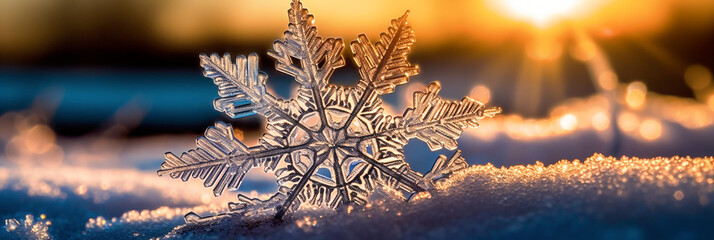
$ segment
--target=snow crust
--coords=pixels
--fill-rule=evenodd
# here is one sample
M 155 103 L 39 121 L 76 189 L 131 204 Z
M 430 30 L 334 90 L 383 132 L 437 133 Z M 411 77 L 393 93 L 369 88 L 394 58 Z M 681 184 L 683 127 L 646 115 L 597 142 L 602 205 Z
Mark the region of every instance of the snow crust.
M 498 168 L 489 164 L 472 166 L 438 183 L 436 191 L 418 196 L 417 200 L 406 203 L 395 197 L 392 190 L 383 189 L 374 195 L 366 207 L 350 206 L 337 210 L 304 207 L 283 221 L 275 222 L 270 214 L 254 214 L 249 217 L 225 216 L 184 224 L 184 214 L 192 211 L 203 217 L 225 212 L 225 202 L 233 199 L 204 198 L 205 189 L 199 183 L 177 184 L 156 177 L 152 172 L 124 169 L 102 169 L 62 167 L 50 170 L 7 167 L 0 169 L 0 199 L 3 204 L 1 215 L 6 221 L 5 231 L 0 231 L 0 239 L 40 239 L 44 236 L 58 239 L 119 238 L 214 239 L 218 238 L 321 239 L 343 238 L 348 239 L 398 238 L 403 239 L 447 238 L 452 239 L 495 238 L 516 239 L 520 238 L 593 239 L 613 238 L 622 239 L 711 239 L 714 235 L 709 225 L 714 219 L 714 209 L 711 202 L 714 197 L 714 158 L 695 158 L 681 157 L 645 159 L 627 158 L 616 159 L 596 154 L 585 160 L 562 161 L 546 166 L 540 163 Z M 265 198 L 269 195 L 251 193 L 254 197 Z M 35 220 L 26 226 L 27 218 Z M 42 226 L 34 227 L 40 221 Z

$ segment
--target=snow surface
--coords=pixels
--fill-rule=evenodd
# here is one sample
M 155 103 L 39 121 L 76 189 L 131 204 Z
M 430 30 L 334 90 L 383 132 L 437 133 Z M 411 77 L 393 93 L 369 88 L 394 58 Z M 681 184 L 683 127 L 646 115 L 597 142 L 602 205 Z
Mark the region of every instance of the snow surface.
M 197 182 L 187 184 L 156 176 L 154 172 L 131 169 L 101 169 L 85 167 L 30 168 L 0 167 L 0 215 L 5 219 L 16 218 L 17 226 L 11 230 L 12 220 L 6 220 L 6 231 L 0 231 L 0 239 L 36 239 L 45 236 L 60 239 L 152 238 L 191 239 L 241 238 L 310 239 L 436 238 L 463 239 L 483 238 L 634 239 L 713 239 L 714 233 L 709 226 L 714 220 L 714 208 L 710 202 L 714 197 L 714 158 L 662 158 L 644 159 L 630 158 L 616 159 L 595 155 L 584 161 L 562 161 L 548 166 L 538 163 L 532 165 L 498 168 L 491 165 L 475 165 L 439 183 L 437 191 L 409 203 L 401 202 L 385 189 L 372 197 L 372 204 L 366 207 L 348 207 L 336 212 L 326 209 L 302 209 L 283 222 L 274 222 L 271 215 L 255 216 L 251 219 L 223 218 L 218 221 L 203 221 L 184 225 L 183 214 L 193 211 L 203 217 L 225 211 L 226 201 L 235 200 L 230 198 L 214 198 Z M 35 221 L 26 226 L 27 214 Z M 255 193 L 251 196 L 264 198 L 269 195 Z

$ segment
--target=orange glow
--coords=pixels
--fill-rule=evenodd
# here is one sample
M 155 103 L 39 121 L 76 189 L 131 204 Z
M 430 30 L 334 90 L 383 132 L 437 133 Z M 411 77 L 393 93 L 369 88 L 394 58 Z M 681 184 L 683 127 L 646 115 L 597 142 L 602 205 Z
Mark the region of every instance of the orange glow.
M 648 119 L 643 122 L 642 123 L 639 130 L 641 136 L 645 139 L 650 141 L 655 140 L 661 137 L 662 131 L 662 126 L 660 121 L 658 120 L 652 119 Z
M 552 37 L 544 36 L 539 37 L 526 47 L 526 52 L 529 57 L 535 60 L 553 60 L 557 59 L 561 56 L 562 50 L 562 44 L 557 40 Z
M 598 84 L 602 89 L 607 90 L 612 90 L 616 88 L 617 87 L 618 79 L 616 74 L 612 71 L 607 71 L 600 73 L 597 79 Z
M 699 128 L 709 126 L 714 120 L 711 113 L 705 108 L 689 108 L 687 112 L 689 113 L 685 121 L 682 122 L 682 125 L 689 128 Z
M 714 111 L 714 94 L 710 95 L 707 102 L 708 102 L 708 105 L 711 110 Z
M 23 166 L 38 164 L 51 167 L 59 165 L 63 162 L 64 156 L 64 152 L 62 148 L 56 144 L 56 136 L 53 130 L 45 124 L 43 118 L 38 115 L 30 114 L 20 114 L 11 112 L 0 116 L 0 120 L 9 120 L 15 117 L 15 120 L 6 124 L 5 126 L 0 126 L 0 132 L 4 132 L 4 136 L 0 136 L 0 140 L 8 141 L 5 145 L 5 157 L 13 163 Z
M 645 84 L 639 81 L 637 81 L 629 84 L 627 88 L 627 92 L 625 98 L 625 100 L 628 106 L 635 109 L 638 109 L 644 106 L 646 100 L 647 88 Z
M 684 197 L 683 191 L 679 190 L 677 191 L 673 194 L 673 196 L 677 201 L 681 201 Z
M 48 151 L 53 147 L 55 139 L 55 135 L 52 129 L 45 125 L 35 125 L 26 132 L 24 139 L 27 150 L 33 153 L 38 154 L 42 154 Z
M 564 18 L 572 15 L 575 8 L 582 4 L 583 0 L 541 0 L 537 1 L 529 0 L 500 0 L 495 2 L 500 8 L 508 14 L 514 17 L 528 21 L 538 26 L 545 26 L 560 18 Z
M 593 116 L 591 121 L 592 121 L 593 128 L 599 131 L 601 131 L 605 130 L 609 127 L 610 123 L 610 122 L 609 118 L 607 114 L 603 112 L 599 112 L 594 115 Z
M 525 30 L 522 21 L 541 28 L 557 26 L 565 20 L 599 37 L 610 37 L 632 33 L 639 34 L 656 32 L 672 25 L 672 15 L 677 11 L 682 12 L 683 22 L 690 30 L 710 29 L 714 23 L 714 9 L 709 1 L 685 0 L 680 1 L 666 0 L 503 0 L 445 1 L 427 0 L 418 1 L 396 0 L 389 1 L 371 0 L 350 0 L 346 1 L 310 1 L 306 3 L 314 14 L 322 37 L 339 36 L 348 42 L 360 33 L 376 34 L 384 30 L 386 20 L 396 17 L 408 9 L 413 12 L 409 21 L 419 33 L 418 40 L 422 46 L 445 43 L 457 37 L 469 37 L 478 44 L 494 44 L 514 36 L 514 30 Z M 160 48 L 180 48 L 191 49 L 217 41 L 241 43 L 263 41 L 267 38 L 274 39 L 276 29 L 285 30 L 287 2 L 282 0 L 240 1 L 223 0 L 201 1 L 186 0 L 152 1 L 150 8 L 145 1 L 111 1 L 75 0 L 77 8 L 87 10 L 76 13 L 57 8 L 54 1 L 0 1 L 0 55 L 27 58 L 45 53 L 75 34 L 85 32 L 92 35 L 100 28 L 95 21 L 103 19 L 102 15 L 112 16 L 122 9 L 136 9 L 131 15 L 147 28 L 141 38 L 151 42 L 155 41 Z M 55 18 L 67 19 L 66 23 L 57 26 Z M 65 31 L 63 26 L 72 31 Z
M 701 65 L 690 65 L 685 71 L 684 78 L 687 85 L 694 90 L 701 90 L 707 87 L 711 84 L 712 80 L 712 75 L 709 69 Z
M 75 193 L 77 193 L 79 195 L 84 195 L 87 191 L 87 187 L 85 185 L 81 185 L 79 186 L 75 189 Z
M 618 125 L 620 129 L 626 132 L 631 132 L 635 130 L 639 125 L 639 121 L 638 117 L 634 114 L 629 112 L 623 112 L 618 118 Z
M 591 41 L 578 41 L 578 43 L 572 48 L 570 53 L 572 57 L 581 61 L 588 61 L 593 59 L 597 53 L 597 48 L 595 44 Z
M 569 113 L 560 118 L 560 121 L 559 121 L 561 128 L 567 131 L 571 131 L 576 129 L 578 121 L 576 117 L 572 114 Z
M 486 87 L 482 85 L 477 85 L 470 91 L 469 96 L 476 100 L 477 100 L 484 104 L 489 102 L 491 97 L 491 93 L 489 89 Z

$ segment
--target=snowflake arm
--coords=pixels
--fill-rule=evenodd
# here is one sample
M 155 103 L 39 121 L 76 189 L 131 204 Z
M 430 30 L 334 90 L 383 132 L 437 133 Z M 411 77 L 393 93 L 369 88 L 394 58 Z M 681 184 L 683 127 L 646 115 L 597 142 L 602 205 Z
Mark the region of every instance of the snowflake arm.
M 279 181 L 286 183 L 290 183 L 294 184 L 288 193 L 288 196 L 282 204 L 278 207 L 275 219 L 280 220 L 289 211 L 295 211 L 300 206 L 302 202 L 310 201 L 314 204 L 325 202 L 332 202 L 329 206 L 334 207 L 338 203 L 337 198 L 333 193 L 332 189 L 324 188 L 320 191 L 319 185 L 312 181 L 310 181 L 315 172 L 320 164 L 322 164 L 327 158 L 326 153 L 313 158 L 317 160 L 310 167 L 305 174 L 300 175 L 292 173 L 281 177 Z M 320 198 L 320 202 L 316 201 Z M 275 174 L 280 176 L 280 173 Z M 317 189 L 314 191 L 310 190 Z
M 456 138 L 457 140 L 465 127 L 478 127 L 478 120 L 488 117 L 492 117 L 501 112 L 501 109 L 497 107 L 491 108 L 485 108 L 485 105 L 468 97 L 464 97 L 461 101 L 450 101 L 441 99 L 438 94 L 441 88 L 439 82 L 432 82 L 427 88 L 427 92 L 416 92 L 414 95 L 414 107 L 408 108 L 402 116 L 395 119 L 399 128 L 391 130 L 397 132 L 408 139 L 415 138 L 426 142 L 432 151 L 444 148 L 451 150 L 455 150 L 457 146 Z
M 366 104 L 371 103 L 378 104 L 373 99 L 378 95 L 393 92 L 396 85 L 400 85 L 406 83 L 410 76 L 418 75 L 419 71 L 418 66 L 412 66 L 408 60 L 407 55 L 410 51 L 415 39 L 413 30 L 408 24 L 406 19 L 409 12 L 407 11 L 404 15 L 397 19 L 393 19 L 390 26 L 387 31 L 380 34 L 379 41 L 374 44 L 371 43 L 365 34 L 360 34 L 357 40 L 351 42 L 351 48 L 354 55 L 354 60 L 358 67 L 361 78 L 358 84 L 357 89 L 361 91 L 361 95 L 356 105 L 353 109 L 350 118 L 346 121 L 347 125 L 351 124 L 355 116 L 362 111 Z
M 384 160 L 380 161 L 371 158 L 361 153 L 359 155 L 377 170 L 373 170 L 376 179 L 394 189 L 397 189 L 412 193 L 423 191 L 426 189 L 419 183 L 422 178 L 421 174 L 411 169 L 408 165 L 403 163 L 403 161 L 395 159 L 390 163 L 384 163 Z M 389 166 L 393 164 L 397 166 L 395 170 Z M 367 194 L 359 197 L 366 199 Z
M 325 86 L 335 69 L 344 66 L 345 62 L 341 54 L 341 52 L 344 47 L 343 41 L 339 38 L 331 38 L 323 39 L 317 35 L 317 28 L 314 24 L 314 16 L 307 11 L 298 0 L 291 2 L 291 9 L 288 10 L 289 21 L 288 30 L 284 32 L 284 40 L 276 40 L 273 44 L 273 49 L 268 51 L 268 55 L 272 57 L 276 60 L 276 69 L 294 77 L 296 81 L 306 88 L 320 90 Z M 292 58 L 298 59 L 299 63 L 293 62 Z
M 204 69 L 204 76 L 214 80 L 214 84 L 218 86 L 218 90 L 219 98 L 214 99 L 214 108 L 218 111 L 223 112 L 234 118 L 239 118 L 258 113 L 269 119 L 274 119 L 279 117 L 295 121 L 282 106 L 284 101 L 276 99 L 272 94 L 267 91 L 266 85 L 267 75 L 258 70 L 258 57 L 255 53 L 251 53 L 247 58 L 242 55 L 236 57 L 235 63 L 233 63 L 229 54 L 224 54 L 222 58 L 215 54 L 208 55 L 200 54 L 201 65 Z
M 173 178 L 180 178 L 186 182 L 190 177 L 204 179 L 204 186 L 207 187 L 215 186 L 213 192 L 215 196 L 219 196 L 227 188 L 230 190 L 237 190 L 246 171 L 256 162 L 245 155 L 236 158 L 236 154 L 244 154 L 248 152 L 248 148 L 235 138 L 232 127 L 219 121 L 214 127 L 209 127 L 205 133 L 205 137 L 199 137 L 196 141 L 198 148 L 194 149 L 182 154 L 180 158 L 172 153 L 166 153 L 166 161 L 162 164 L 161 169 L 157 172 L 159 176 L 167 174 Z
M 323 98 L 321 93 L 335 69 L 344 66 L 345 62 L 341 54 L 344 44 L 341 39 L 328 38 L 324 40 L 317 35 L 317 28 L 314 24 L 314 17 L 307 9 L 302 7 L 302 3 L 298 0 L 293 0 L 291 7 L 288 11 L 289 24 L 288 29 L 284 33 L 284 39 L 275 41 L 272 49 L 267 54 L 276 60 L 276 69 L 294 77 L 301 87 L 298 91 L 298 98 L 305 100 L 300 104 L 302 109 L 311 108 L 318 110 L 323 126 L 327 123 Z M 297 59 L 298 63 L 292 59 Z
M 428 173 L 424 175 L 424 178 L 432 181 L 430 182 L 436 181 L 445 177 L 449 175 L 454 172 L 467 168 L 469 165 L 461 155 L 461 151 L 457 150 L 448 160 L 446 156 L 440 155 Z
M 370 42 L 365 34 L 359 34 L 358 39 L 350 43 L 361 78 L 358 87 L 363 89 L 367 92 L 375 91 L 380 94 L 384 94 L 393 92 L 396 85 L 400 85 L 406 83 L 410 77 L 419 73 L 419 68 L 410 64 L 406 57 L 415 41 L 413 29 L 408 25 L 406 19 L 409 12 L 407 11 L 404 15 L 397 19 L 393 19 L 390 26 L 387 31 L 380 34 L 379 41 L 374 44 Z
M 220 196 L 224 190 L 234 191 L 238 189 L 246 172 L 252 167 L 262 165 L 268 170 L 275 169 L 280 160 L 285 158 L 289 152 L 306 147 L 302 145 L 276 149 L 266 149 L 261 146 L 248 148 L 235 138 L 232 126 L 218 121 L 215 126 L 207 128 L 205 132 L 205 137 L 200 137 L 196 139 L 197 148 L 185 152 L 179 157 L 172 153 L 165 153 L 165 160 L 157 174 L 161 176 L 166 175 L 186 181 L 190 178 L 198 178 L 204 180 L 204 187 L 214 187 L 213 192 L 215 196 Z

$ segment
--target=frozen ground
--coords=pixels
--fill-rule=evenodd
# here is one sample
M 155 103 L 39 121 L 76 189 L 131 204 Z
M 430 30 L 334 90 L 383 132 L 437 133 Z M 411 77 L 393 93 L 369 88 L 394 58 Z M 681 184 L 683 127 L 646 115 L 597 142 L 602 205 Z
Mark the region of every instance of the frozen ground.
M 184 184 L 164 178 L 158 178 L 153 171 L 114 168 L 104 169 L 81 167 L 31 168 L 0 167 L 0 214 L 5 220 L 7 231 L 0 231 L 0 239 L 51 237 L 58 239 L 118 238 L 136 238 L 143 239 L 155 237 L 203 239 L 233 238 L 320 239 L 426 238 L 470 239 L 477 238 L 644 239 L 713 239 L 714 235 L 711 225 L 714 221 L 714 158 L 659 158 L 647 159 L 627 158 L 617 159 L 594 155 L 586 160 L 562 161 L 546 166 L 539 164 L 498 168 L 490 165 L 476 165 L 439 184 L 439 189 L 430 196 L 407 203 L 393 200 L 386 191 L 375 196 L 371 205 L 364 208 L 348 207 L 337 213 L 325 210 L 303 209 L 284 222 L 274 223 L 268 215 L 265 221 L 244 222 L 240 219 L 226 219 L 217 222 L 182 225 L 185 212 L 194 211 L 203 216 L 222 211 L 230 197 L 214 199 L 197 183 Z M 251 178 L 270 180 L 258 174 Z

